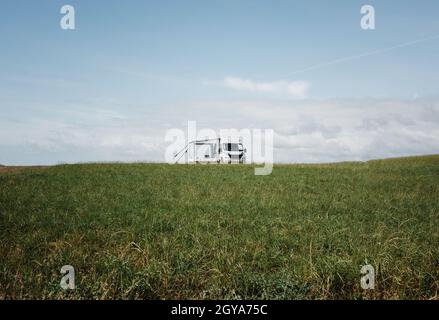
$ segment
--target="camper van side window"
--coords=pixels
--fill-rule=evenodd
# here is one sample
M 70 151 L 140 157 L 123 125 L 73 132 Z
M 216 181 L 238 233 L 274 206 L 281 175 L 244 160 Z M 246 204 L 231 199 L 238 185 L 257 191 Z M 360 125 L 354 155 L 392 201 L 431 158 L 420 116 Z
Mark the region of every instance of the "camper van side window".
M 226 143 L 228 144 L 224 144 L 224 149 L 227 151 L 239 151 L 240 149 L 239 144 L 235 143 Z

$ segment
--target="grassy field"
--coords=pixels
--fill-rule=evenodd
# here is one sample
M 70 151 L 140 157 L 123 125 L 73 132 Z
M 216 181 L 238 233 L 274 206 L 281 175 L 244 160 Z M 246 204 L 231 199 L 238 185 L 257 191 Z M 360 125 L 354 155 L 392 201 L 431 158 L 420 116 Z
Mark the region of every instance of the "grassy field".
M 439 156 L 430 156 L 355 163 L 319 165 L 277 165 L 271 176 L 254 176 L 252 166 L 135 164 L 88 164 L 33 168 L 0 168 L 0 298 L 75 299 L 181 299 L 185 298 L 202 299 L 220 298 L 233 299 L 438 299 L 439 283 Z M 61 267 L 67 264 L 74 265 L 76 273 L 77 290 L 65 291 L 59 287 Z M 360 286 L 360 268 L 366 264 L 374 265 L 376 273 L 376 290 L 363 290 Z

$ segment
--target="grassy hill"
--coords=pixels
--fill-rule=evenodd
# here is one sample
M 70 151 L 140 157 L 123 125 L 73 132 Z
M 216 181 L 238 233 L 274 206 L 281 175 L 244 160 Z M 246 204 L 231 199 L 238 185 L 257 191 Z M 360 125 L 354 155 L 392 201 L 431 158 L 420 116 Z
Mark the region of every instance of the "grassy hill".
M 0 298 L 130 298 L 153 299 L 183 298 L 338 299 L 379 298 L 438 299 L 439 285 L 439 156 L 430 156 L 355 163 L 315 165 L 276 165 L 271 176 L 254 176 L 252 166 L 135 164 L 88 164 L 33 168 L 0 169 Z M 77 290 L 64 291 L 59 287 L 61 266 L 69 264 L 75 266 Z M 366 264 L 374 265 L 376 274 L 376 289 L 365 291 L 360 288 L 360 268 Z

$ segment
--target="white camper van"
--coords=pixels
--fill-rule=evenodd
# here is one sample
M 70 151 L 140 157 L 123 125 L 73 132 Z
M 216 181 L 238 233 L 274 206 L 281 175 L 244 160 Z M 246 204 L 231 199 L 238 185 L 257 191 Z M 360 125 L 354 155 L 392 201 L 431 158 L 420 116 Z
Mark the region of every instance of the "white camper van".
M 184 155 L 187 155 L 187 163 L 211 163 L 242 164 L 246 162 L 246 154 L 247 150 L 245 149 L 241 140 L 236 141 L 229 139 L 224 139 L 218 138 L 216 139 L 210 139 L 193 141 L 188 143 L 182 150 L 175 154 L 174 158 L 175 158 L 177 163 Z

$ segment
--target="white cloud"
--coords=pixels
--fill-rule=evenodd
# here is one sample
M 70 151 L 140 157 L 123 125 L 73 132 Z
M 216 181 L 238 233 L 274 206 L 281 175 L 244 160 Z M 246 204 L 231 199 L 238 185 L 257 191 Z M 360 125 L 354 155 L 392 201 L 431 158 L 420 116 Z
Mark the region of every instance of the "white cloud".
M 140 109 L 120 109 L 116 111 L 95 109 L 85 110 L 51 112 L 51 116 L 23 116 L 18 119 L 0 117 L 0 164 L 50 164 L 62 162 L 109 161 L 164 161 L 165 148 L 170 144 L 164 140 L 167 129 L 176 128 L 187 131 L 187 120 L 196 120 L 198 130 L 209 128 L 216 130 L 234 128 L 239 129 L 250 128 L 271 129 L 275 130 L 274 143 L 274 162 L 329 162 L 372 159 L 425 154 L 439 154 L 439 98 L 423 98 L 414 100 L 378 99 L 348 100 L 268 100 L 203 101 Z
M 199 104 L 200 111 L 204 112 L 198 119 L 204 123 L 210 123 L 218 127 L 255 128 L 270 128 L 275 130 L 275 162 L 327 162 L 365 160 L 391 157 L 430 154 L 439 154 L 439 98 L 404 100 L 393 99 L 331 100 L 298 100 L 292 101 L 270 100 L 261 100 L 226 102 L 204 102 Z M 220 117 L 223 113 L 228 117 Z
M 258 82 L 242 78 L 229 76 L 224 79 L 223 85 L 231 89 L 240 90 L 255 92 L 277 94 L 285 94 L 291 97 L 303 99 L 306 95 L 309 87 L 308 83 L 304 81 L 297 81 L 289 82 L 285 81 L 263 82 Z

